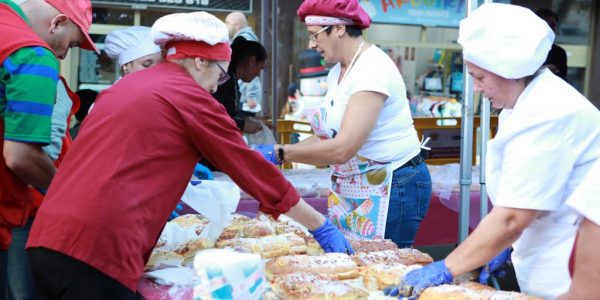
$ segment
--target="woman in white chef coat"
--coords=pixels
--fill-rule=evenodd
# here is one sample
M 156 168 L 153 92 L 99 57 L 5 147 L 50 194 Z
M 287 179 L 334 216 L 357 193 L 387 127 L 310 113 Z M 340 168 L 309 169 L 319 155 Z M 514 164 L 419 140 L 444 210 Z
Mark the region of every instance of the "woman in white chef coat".
M 512 258 L 521 292 L 547 298 L 555 298 L 569 289 L 568 261 L 580 217 L 566 206 L 565 201 L 600 155 L 600 112 L 585 98 L 573 88 L 546 68 L 541 67 L 554 40 L 554 34 L 545 22 L 528 9 L 508 4 L 491 3 L 482 5 L 460 23 L 458 42 L 463 46 L 464 57 L 469 73 L 474 79 L 475 90 L 488 97 L 495 108 L 502 109 L 499 118 L 499 130 L 494 139 L 488 142 L 487 167 L 488 189 L 494 208 L 469 237 L 445 259 L 409 273 L 397 289 L 391 289 L 388 293 L 415 296 L 428 287 L 451 282 L 454 277 L 482 266 L 499 265 L 486 262 L 508 247 L 513 246 Z

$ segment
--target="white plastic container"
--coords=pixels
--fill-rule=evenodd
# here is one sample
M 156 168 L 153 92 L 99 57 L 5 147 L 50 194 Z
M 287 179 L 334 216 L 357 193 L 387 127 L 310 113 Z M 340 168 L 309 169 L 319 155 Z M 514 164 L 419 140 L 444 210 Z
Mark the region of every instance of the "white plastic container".
M 259 254 L 241 253 L 226 249 L 207 249 L 197 253 L 194 259 L 194 268 L 196 277 L 193 290 L 193 300 L 227 299 L 240 300 L 255 300 L 262 299 L 266 286 L 266 282 L 264 274 L 264 263 Z

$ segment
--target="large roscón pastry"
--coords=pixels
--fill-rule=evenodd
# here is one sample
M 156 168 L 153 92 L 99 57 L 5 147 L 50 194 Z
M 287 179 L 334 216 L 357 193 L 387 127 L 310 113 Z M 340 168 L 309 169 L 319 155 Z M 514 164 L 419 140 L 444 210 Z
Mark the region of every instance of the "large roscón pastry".
M 404 248 L 402 249 L 396 249 L 365 253 L 358 253 L 352 256 L 352 259 L 360 266 L 365 266 L 375 264 L 386 264 L 390 265 L 394 264 L 413 265 L 415 264 L 424 265 L 434 262 L 431 256 L 416 249 L 410 248 Z
M 272 236 L 267 236 L 259 238 L 242 238 L 221 240 L 216 243 L 216 248 L 231 248 L 245 250 L 245 251 L 259 254 L 264 258 L 270 258 L 284 255 L 299 254 L 305 254 L 307 249 L 304 239 L 292 233 L 287 234 Z
M 276 296 L 275 299 L 288 300 L 327 300 L 331 299 L 342 300 L 355 300 L 368 299 L 369 294 L 365 291 L 340 281 L 332 280 L 331 276 L 311 273 L 296 273 L 279 276 L 273 280 L 272 289 Z
M 275 230 L 271 224 L 256 219 L 252 219 L 244 220 L 240 218 L 231 224 L 225 227 L 219 238 L 219 240 L 233 239 L 238 238 L 254 238 L 272 235 L 275 234 Z
M 179 245 L 175 248 L 174 252 L 182 256 L 184 260 L 183 263 L 185 265 L 190 265 L 193 263 L 194 255 L 199 251 L 204 249 L 213 248 L 215 245 L 215 243 L 209 240 L 203 238 L 194 239 L 189 241 L 185 244 Z
M 283 222 L 275 221 L 272 223 L 276 231 L 276 234 L 278 234 L 293 233 L 303 238 L 308 243 L 312 238 L 313 240 L 312 235 L 311 235 L 304 229 L 298 225 L 295 224 L 290 222 Z
M 184 258 L 180 255 L 172 251 L 156 249 L 155 248 L 152 252 L 144 269 L 145 272 L 150 271 L 157 270 L 170 267 L 178 267 L 182 266 Z
M 364 252 L 373 252 L 378 251 L 398 249 L 398 246 L 392 241 L 388 239 L 379 239 L 377 240 L 350 240 L 351 245 L 355 253 Z
M 210 220 L 203 216 L 199 214 L 185 214 L 187 215 L 180 216 L 170 221 L 170 222 L 178 225 L 182 228 L 186 229 L 192 227 L 196 228 L 196 234 L 199 236 L 209 222 L 210 224 Z
M 418 300 L 499 300 L 541 300 L 542 298 L 531 296 L 516 292 L 505 291 L 501 291 L 472 282 L 470 283 L 464 283 L 460 285 L 442 285 L 425 289 L 420 296 Z
M 266 263 L 266 274 L 269 278 L 276 276 L 300 272 L 330 275 L 339 280 L 357 278 L 359 274 L 357 265 L 348 255 L 340 253 L 328 253 L 320 256 L 297 255 L 291 256 L 282 256 L 271 260 Z
M 415 269 L 421 268 L 421 265 L 414 265 L 408 266 L 400 264 L 387 265 L 385 264 L 376 264 L 372 265 L 364 266 L 360 268 L 360 273 L 363 279 L 363 283 L 366 288 L 370 290 L 382 290 L 387 287 L 398 285 L 405 274 Z

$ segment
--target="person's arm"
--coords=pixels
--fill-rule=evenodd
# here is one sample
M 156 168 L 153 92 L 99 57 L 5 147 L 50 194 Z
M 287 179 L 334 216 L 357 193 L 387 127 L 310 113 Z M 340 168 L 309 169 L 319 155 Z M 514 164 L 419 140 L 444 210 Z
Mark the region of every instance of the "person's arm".
M 485 217 L 468 238 L 453 251 L 449 254 L 445 260 L 446 265 L 454 277 L 458 276 L 473 270 L 483 265 L 519 238 L 521 234 L 538 215 L 540 211 L 536 210 L 522 209 L 503 207 L 498 206 L 493 208 L 489 215 Z
M 4 141 L 4 149 L 3 153 L 7 166 L 24 182 L 32 185 L 37 188 L 47 189 L 54 175 L 56 170 L 48 155 L 42 151 L 41 146 L 36 144 L 11 141 Z
M 351 246 L 338 229 L 318 212 L 301 199 L 297 191 L 276 167 L 264 159 L 260 153 L 249 148 L 244 142 L 233 121 L 227 116 L 223 107 L 209 101 L 195 101 L 194 103 L 180 112 L 189 128 L 190 137 L 196 148 L 207 160 L 220 170 L 225 173 L 243 190 L 260 202 L 259 210 L 276 218 L 283 214 L 287 214 L 309 229 L 315 238 L 326 252 L 352 252 Z
M 11 68 L 5 68 L 9 75 L 5 85 L 5 97 L 8 103 L 12 103 L 11 109 L 4 112 L 4 146 L 3 155 L 7 165 L 24 183 L 32 185 L 39 189 L 46 189 L 55 173 L 55 169 L 50 158 L 42 150 L 42 146 L 48 145 L 51 141 L 51 119 L 57 93 L 57 83 L 59 79 L 59 62 L 51 51 L 42 47 L 25 47 L 16 51 L 5 60 L 10 63 Z
M 317 165 L 341 164 L 346 162 L 354 156 L 362 146 L 375 126 L 379 115 L 383 108 L 386 96 L 382 93 L 363 91 L 355 93 L 351 96 L 341 123 L 340 130 L 334 138 L 320 141 L 317 143 L 306 143 L 279 145 L 276 147 L 283 147 L 286 161 Z
M 311 144 L 317 143 L 321 141 L 321 138 L 316 135 L 313 135 L 297 143 L 298 144 L 300 144 L 304 146 L 309 145 L 313 145 Z
M 245 83 L 245 102 L 248 106 L 250 109 L 254 109 L 257 105 L 261 103 L 261 82 L 259 77 L 255 77 L 253 80 L 248 83 Z
M 286 214 L 288 216 L 304 226 L 309 230 L 314 230 L 321 226 L 325 221 L 324 216 L 317 211 L 311 206 L 302 199 L 296 204 L 297 205 L 292 206 Z
M 579 234 L 576 245 L 575 262 L 574 272 L 571 285 L 567 293 L 559 297 L 560 300 L 575 299 L 596 299 L 600 294 L 600 285 L 597 284 L 600 282 L 600 253 L 596 247 L 600 241 L 600 226 L 586 218 L 583 222 L 579 230 Z

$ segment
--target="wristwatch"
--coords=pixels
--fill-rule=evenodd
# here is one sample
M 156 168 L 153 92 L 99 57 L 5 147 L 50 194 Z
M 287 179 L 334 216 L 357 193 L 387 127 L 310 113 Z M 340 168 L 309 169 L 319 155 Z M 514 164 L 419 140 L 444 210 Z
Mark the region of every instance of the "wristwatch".
M 280 162 L 284 162 L 284 150 L 283 145 L 280 145 L 278 149 L 277 156 L 277 157 Z

